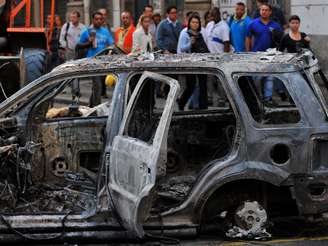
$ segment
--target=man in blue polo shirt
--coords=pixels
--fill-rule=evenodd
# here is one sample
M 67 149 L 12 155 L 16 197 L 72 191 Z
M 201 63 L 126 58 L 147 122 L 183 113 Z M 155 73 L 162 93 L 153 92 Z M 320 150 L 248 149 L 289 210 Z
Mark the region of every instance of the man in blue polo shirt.
M 276 22 L 270 19 L 272 11 L 272 6 L 268 4 L 262 4 L 260 11 L 261 17 L 254 20 L 252 22 L 249 26 L 247 32 L 246 47 L 247 51 L 251 51 L 255 52 L 260 51 L 265 51 L 270 48 L 274 48 L 275 45 L 273 41 L 273 32 L 281 32 L 283 31 L 280 25 Z
M 99 12 L 95 12 L 92 16 L 92 28 L 85 29 L 81 34 L 79 43 L 77 46 L 81 49 L 87 49 L 86 57 L 92 57 L 102 50 L 109 46 L 114 44 L 114 41 L 108 29 L 102 26 L 104 23 L 104 19 L 103 14 Z M 101 96 L 107 97 L 106 94 L 106 88 L 104 82 L 104 78 L 101 76 L 97 76 L 92 78 L 92 92 L 89 101 L 89 107 L 95 107 L 101 103 Z
M 281 26 L 276 22 L 270 19 L 272 12 L 272 5 L 265 3 L 263 3 L 260 9 L 260 13 L 261 17 L 256 19 L 252 21 L 248 28 L 247 32 L 246 45 L 246 50 L 256 52 L 262 51 L 263 52 L 270 48 L 274 48 L 275 44 L 273 38 L 274 32 L 283 32 Z M 265 77 L 264 84 L 264 88 L 263 97 L 265 105 L 270 106 L 272 105 L 273 83 L 274 79 L 273 77 Z
M 103 15 L 99 12 L 97 12 L 93 14 L 92 18 L 93 28 L 90 28 L 86 29 L 81 33 L 79 45 L 82 48 L 88 48 L 87 57 L 92 57 L 102 50 L 108 46 L 113 45 L 114 41 L 111 34 L 109 32 L 107 28 L 102 27 L 103 19 Z
M 245 52 L 246 50 L 245 44 L 246 40 L 246 36 L 248 27 L 251 22 L 251 18 L 246 14 L 246 7 L 244 3 L 239 1 L 236 5 L 235 10 L 235 14 L 230 18 L 229 23 L 228 22 L 230 28 L 231 34 L 231 41 L 233 46 L 235 50 L 235 52 Z
M 284 29 L 288 28 L 287 22 L 282 10 L 280 8 L 273 6 L 272 9 L 271 19 L 276 22 Z M 257 9 L 253 12 L 252 18 L 255 19 L 260 17 L 260 9 L 263 3 L 264 4 L 268 4 L 269 2 L 269 0 L 256 0 Z

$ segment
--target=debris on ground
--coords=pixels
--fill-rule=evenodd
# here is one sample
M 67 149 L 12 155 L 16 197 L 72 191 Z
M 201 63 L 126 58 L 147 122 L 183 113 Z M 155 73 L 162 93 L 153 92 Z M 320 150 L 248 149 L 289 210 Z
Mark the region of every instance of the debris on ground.
M 162 184 L 159 185 L 159 190 L 158 195 L 164 198 L 169 198 L 178 201 L 182 201 L 188 194 L 191 188 L 195 181 L 195 177 L 193 176 L 180 176 L 176 177 L 173 177 L 166 182 Z

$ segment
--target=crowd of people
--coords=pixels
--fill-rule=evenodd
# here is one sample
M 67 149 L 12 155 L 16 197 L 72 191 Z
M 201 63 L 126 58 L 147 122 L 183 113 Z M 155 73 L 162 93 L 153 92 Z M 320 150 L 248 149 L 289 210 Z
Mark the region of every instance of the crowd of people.
M 80 22 L 80 13 L 74 10 L 70 15 L 70 20 L 62 26 L 59 15 L 55 17 L 55 28 L 52 39 L 51 52 L 58 53 L 59 58 L 64 61 L 85 56 L 91 57 L 108 46 L 115 45 L 123 54 L 138 54 L 160 50 L 165 54 L 186 53 L 210 53 L 262 51 L 275 47 L 282 51 L 295 52 L 302 48 L 309 48 L 310 39 L 307 35 L 299 31 L 301 19 L 297 16 L 292 16 L 287 24 L 281 9 L 271 6 L 267 0 L 257 0 L 257 8 L 251 17 L 247 15 L 245 3 L 240 2 L 236 4 L 234 15 L 227 19 L 222 19 L 219 8 L 215 7 L 206 12 L 204 19 L 204 25 L 202 25 L 202 19 L 197 12 L 188 12 L 183 23 L 178 20 L 176 7 L 172 6 L 167 9 L 165 19 L 161 21 L 161 14 L 153 14 L 153 8 L 150 4 L 146 6 L 136 25 L 134 24 L 132 14 L 128 11 L 121 12 L 121 20 L 122 26 L 117 28 L 113 34 L 107 21 L 107 9 L 100 9 L 92 15 L 92 23 L 88 28 Z
M 50 50 L 53 54 L 58 54 L 58 63 L 77 58 L 92 57 L 108 46 L 114 45 L 125 55 L 139 55 L 147 52 L 160 51 L 165 54 L 188 53 L 204 53 L 259 52 L 272 48 L 293 53 L 297 52 L 303 48 L 310 48 L 310 38 L 304 33 L 300 32 L 300 18 L 295 15 L 290 17 L 288 24 L 281 9 L 271 6 L 267 0 L 257 0 L 257 8 L 251 17 L 247 15 L 245 3 L 241 2 L 236 3 L 234 14 L 229 18 L 221 18 L 220 8 L 214 7 L 205 13 L 204 20 L 204 25 L 202 25 L 202 19 L 198 12 L 188 12 L 183 23 L 178 20 L 177 7 L 173 6 L 167 8 L 165 19 L 161 20 L 161 14 L 153 14 L 153 8 L 150 4 L 146 6 L 136 26 L 134 25 L 132 15 L 128 10 L 121 13 L 121 26 L 116 29 L 113 37 L 107 21 L 107 9 L 100 9 L 92 15 L 92 23 L 88 28 L 80 22 L 80 13 L 74 10 L 70 15 L 70 21 L 62 26 L 56 15 L 54 36 Z M 271 102 L 273 82 L 269 76 L 264 82 L 264 101 Z M 196 83 L 192 82 L 180 100 L 179 107 L 183 108 L 194 89 Z M 206 88 L 198 88 L 202 91 Z
M 153 14 L 153 8 L 150 4 L 146 6 L 136 26 L 134 25 L 132 14 L 128 11 L 122 11 L 121 16 L 122 26 L 118 27 L 113 34 L 107 21 L 107 9 L 100 9 L 92 15 L 92 23 L 88 28 L 80 22 L 80 13 L 74 10 L 70 15 L 70 20 L 62 26 L 59 15 L 55 17 L 55 23 L 50 51 L 54 53 L 58 52 L 59 58 L 64 61 L 85 56 L 91 57 L 108 46 L 115 45 L 123 54 L 139 54 L 159 50 L 166 54 L 187 53 L 211 53 L 259 51 L 264 51 L 270 48 L 277 48 L 281 51 L 296 52 L 302 48 L 309 48 L 310 39 L 306 34 L 299 31 L 301 19 L 297 16 L 292 16 L 287 24 L 281 9 L 271 6 L 267 0 L 257 0 L 258 7 L 251 17 L 247 15 L 245 3 L 240 2 L 236 4 L 234 15 L 227 19 L 222 19 L 219 8 L 215 7 L 205 13 L 203 26 L 200 15 L 196 12 L 188 12 L 183 23 L 178 20 L 176 7 L 172 6 L 167 9 L 165 19 L 161 21 L 161 14 Z

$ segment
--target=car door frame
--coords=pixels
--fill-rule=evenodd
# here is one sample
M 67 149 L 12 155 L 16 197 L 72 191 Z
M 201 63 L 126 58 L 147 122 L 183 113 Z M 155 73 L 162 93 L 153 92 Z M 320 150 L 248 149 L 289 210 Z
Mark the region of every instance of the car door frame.
M 123 117 L 118 134 L 113 141 L 109 156 L 105 154 L 105 161 L 110 161 L 108 186 L 112 201 L 111 202 L 120 222 L 124 228 L 137 237 L 143 238 L 145 235 L 142 224 L 146 218 L 151 207 L 151 193 L 154 188 L 159 164 L 165 162 L 166 146 L 168 132 L 173 112 L 175 102 L 179 92 L 180 87 L 178 81 L 163 75 L 145 71 L 142 75 L 138 82 L 136 87 L 133 92 Z M 152 143 L 146 143 L 140 140 L 125 135 L 126 126 L 129 122 L 134 106 L 147 79 L 151 79 L 165 83 L 170 87 L 163 112 L 158 125 L 156 127 L 156 131 Z M 135 174 L 139 170 L 142 175 L 143 179 L 139 180 Z M 140 165 L 135 166 L 135 162 L 128 165 L 129 161 L 135 161 Z M 128 181 L 119 179 L 123 177 L 128 177 Z M 127 168 L 122 170 L 123 166 Z

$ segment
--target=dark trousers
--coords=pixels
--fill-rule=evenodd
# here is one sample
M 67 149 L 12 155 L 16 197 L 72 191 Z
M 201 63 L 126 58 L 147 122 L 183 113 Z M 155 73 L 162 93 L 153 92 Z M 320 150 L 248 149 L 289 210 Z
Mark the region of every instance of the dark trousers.
M 74 79 L 71 83 L 71 92 L 73 99 L 81 97 L 80 86 L 80 84 L 79 79 Z
M 97 76 L 92 78 L 92 91 L 89 102 L 89 107 L 94 107 L 100 104 L 101 104 L 102 85 L 104 83 L 103 76 Z
M 198 77 L 200 93 L 199 94 L 199 109 L 207 109 L 208 105 L 207 86 L 207 76 L 205 75 L 187 75 L 186 78 L 186 87 L 179 100 L 179 107 L 182 111 L 183 110 L 186 104 L 193 93 L 195 88 L 196 83 Z
M 108 94 L 106 92 L 107 88 L 105 84 L 105 81 L 106 77 L 102 77 L 101 90 L 101 94 L 102 96 L 106 96 Z

